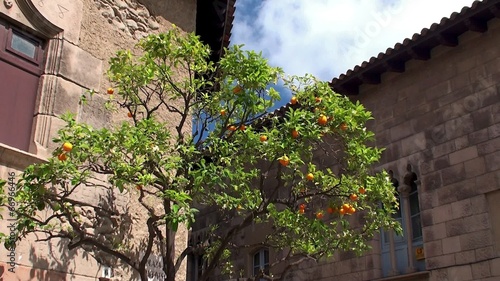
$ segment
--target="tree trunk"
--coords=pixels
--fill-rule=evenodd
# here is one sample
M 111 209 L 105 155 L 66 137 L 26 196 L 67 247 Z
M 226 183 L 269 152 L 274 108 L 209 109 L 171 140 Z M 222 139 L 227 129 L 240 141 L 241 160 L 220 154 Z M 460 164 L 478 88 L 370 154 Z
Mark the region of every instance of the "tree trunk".
M 167 277 L 165 281 L 175 281 L 176 270 L 175 269 L 175 240 L 176 232 L 169 229 L 167 229 L 166 238 L 166 245 L 167 249 L 166 256 L 164 260 L 164 271 L 166 268 Z

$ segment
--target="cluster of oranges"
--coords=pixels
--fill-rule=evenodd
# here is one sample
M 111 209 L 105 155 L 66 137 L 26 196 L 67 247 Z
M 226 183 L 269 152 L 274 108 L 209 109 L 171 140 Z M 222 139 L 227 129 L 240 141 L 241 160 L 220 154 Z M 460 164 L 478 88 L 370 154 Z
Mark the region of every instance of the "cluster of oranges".
M 73 145 L 71 143 L 67 142 L 65 142 L 62 147 L 63 152 L 57 156 L 60 161 L 65 161 L 67 158 L 67 154 L 72 151 L 73 147 Z
M 341 215 L 351 215 L 355 213 L 356 209 L 354 205 L 349 203 L 345 203 L 340 206 L 340 208 L 334 207 L 331 206 L 326 209 L 326 212 L 331 215 L 335 213 L 337 213 Z M 316 220 L 317 219 L 321 220 L 324 216 L 324 210 L 320 210 L 315 213 Z M 298 209 L 299 214 L 305 214 L 306 204 L 303 203 L 299 205 L 299 211 Z M 357 201 L 359 197 L 358 196 L 358 195 L 354 193 L 349 196 L 350 201 Z M 366 192 L 365 188 L 361 187 L 358 190 L 360 194 L 365 194 Z
M 233 132 L 239 129 L 239 130 L 243 131 L 246 130 L 246 125 L 244 124 L 242 124 L 238 127 L 234 125 L 231 125 L 227 127 L 228 130 Z

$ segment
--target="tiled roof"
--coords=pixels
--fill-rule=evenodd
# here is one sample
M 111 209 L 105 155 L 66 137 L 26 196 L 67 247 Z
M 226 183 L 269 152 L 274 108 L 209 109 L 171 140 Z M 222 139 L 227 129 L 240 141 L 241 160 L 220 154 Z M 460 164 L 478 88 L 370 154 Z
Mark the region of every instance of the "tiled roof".
M 211 58 L 214 61 L 218 61 L 222 55 L 224 48 L 228 47 L 230 42 L 231 31 L 234 19 L 235 5 L 236 0 L 197 0 L 197 7 L 196 34 L 200 36 L 201 40 L 212 48 L 213 52 Z
M 392 48 L 388 48 L 384 53 L 380 53 L 375 57 L 373 57 L 336 78 L 331 81 L 330 85 L 335 92 L 347 95 L 355 95 L 359 93 L 359 86 L 363 84 L 379 84 L 381 81 L 381 75 L 386 72 L 404 72 L 406 62 L 412 59 L 421 60 L 427 60 L 431 58 L 431 50 L 440 45 L 453 47 L 459 45 L 458 37 L 466 31 L 483 32 L 487 31 L 487 22 L 494 17 L 500 18 L 500 0 L 485 0 L 472 2 L 471 7 L 465 7 L 459 12 L 452 13 L 449 18 L 442 18 L 440 22 L 432 24 L 429 28 L 424 28 L 419 34 L 415 34 L 410 38 L 404 39 L 402 43 L 398 43 Z

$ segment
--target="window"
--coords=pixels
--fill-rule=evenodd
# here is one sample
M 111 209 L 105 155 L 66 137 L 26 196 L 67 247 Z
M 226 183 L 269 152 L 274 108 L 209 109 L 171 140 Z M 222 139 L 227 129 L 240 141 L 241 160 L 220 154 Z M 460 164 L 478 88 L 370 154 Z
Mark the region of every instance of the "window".
M 399 208 L 393 218 L 400 223 L 403 229 L 403 235 L 398 235 L 389 231 L 382 231 L 382 237 L 381 241 L 382 245 L 382 270 L 384 276 L 407 273 L 409 268 L 420 270 L 425 270 L 425 263 L 423 256 L 420 252 L 423 244 L 422 237 L 422 229 L 420 215 L 418 188 L 418 179 L 416 174 L 412 170 L 409 164 L 402 184 L 395 178 L 393 172 L 389 171 L 390 179 L 397 193 L 397 197 L 399 204 Z M 407 240 L 411 237 L 411 241 Z
M 413 242 L 422 238 L 422 229 L 420 216 L 420 212 L 418 194 L 417 185 L 414 180 L 411 185 L 411 190 L 409 195 L 410 211 L 412 234 Z
M 9 33 L 10 41 L 7 47 L 8 50 L 20 56 L 32 61 L 36 63 L 37 61 L 37 55 L 40 43 L 36 40 L 34 40 L 14 30 Z
M 267 276 L 269 273 L 269 253 L 268 249 L 260 249 L 260 250 L 256 252 L 253 256 L 253 276 L 258 276 L 263 271 Z M 259 280 L 264 281 L 264 278 Z
M 0 74 L 0 105 L 0 143 L 8 145 L 17 148 L 21 150 L 28 151 L 32 140 L 32 129 L 40 77 L 42 73 L 43 65 L 44 44 L 42 40 L 31 35 L 24 33 L 7 23 L 0 20 Z

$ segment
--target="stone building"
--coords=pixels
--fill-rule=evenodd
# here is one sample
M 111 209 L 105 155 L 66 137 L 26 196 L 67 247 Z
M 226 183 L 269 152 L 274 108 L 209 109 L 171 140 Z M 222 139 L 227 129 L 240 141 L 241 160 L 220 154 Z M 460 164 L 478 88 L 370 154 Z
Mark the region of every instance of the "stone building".
M 284 279 L 301 281 L 354 280 L 446 280 L 455 281 L 478 280 L 500 280 L 500 137 L 500 0 L 495 0 L 477 1 L 427 28 L 332 80 L 331 87 L 336 91 L 362 103 L 373 113 L 375 119 L 367 125 L 376 135 L 376 146 L 386 148 L 376 169 L 392 170 L 394 184 L 401 202 L 401 208 L 396 216 L 405 231 L 403 237 L 383 230 L 371 242 L 372 250 L 360 257 L 350 253 L 338 253 L 332 259 L 304 264 Z M 238 280 L 245 280 L 253 274 L 255 268 L 265 268 L 274 258 L 273 249 L 259 249 L 237 257 L 235 271 L 243 273 Z M 263 230 L 251 228 L 244 237 L 256 237 Z M 279 270 L 271 272 L 279 276 Z
M 234 0 L 214 0 L 210 1 L 192 0 L 159 1 L 151 0 L 3 0 L 0 6 L 0 177 L 13 183 L 26 166 L 45 161 L 55 146 L 51 141 L 57 130 L 63 125 L 58 116 L 69 111 L 76 114 L 78 120 L 100 128 L 122 118 L 105 111 L 102 105 L 106 99 L 105 90 L 109 85 L 106 75 L 108 59 L 121 49 L 133 49 L 138 40 L 148 34 L 165 31 L 174 24 L 186 32 L 195 32 L 214 49 L 212 60 L 217 60 L 228 43 L 234 10 Z M 2 246 L 0 252 L 0 280 L 97 280 L 107 274 L 97 262 L 81 251 L 68 251 L 56 244 L 33 243 L 33 238 L 20 243 L 14 252 L 9 252 Z M 95 90 L 99 92 L 86 104 L 79 104 L 80 96 L 88 90 Z M 9 233 L 10 224 L 16 222 L 6 213 L 0 227 L 0 232 Z M 188 233 L 184 232 L 178 243 L 185 247 Z
M 500 195 L 500 60 L 500 0 L 477 1 L 426 29 L 365 62 L 335 79 L 331 83 L 334 90 L 361 101 L 373 114 L 375 119 L 370 125 L 376 136 L 376 145 L 386 148 L 379 167 L 393 171 L 399 182 L 397 189 L 401 200 L 401 211 L 398 218 L 404 229 L 404 237 L 399 237 L 385 232 L 373 241 L 373 251 L 361 258 L 341 254 L 332 263 L 312 269 L 317 277 L 309 280 L 374 280 L 380 278 L 388 280 L 500 280 L 500 220 L 497 200 Z M 411 165 L 412 171 L 407 171 L 407 165 Z

